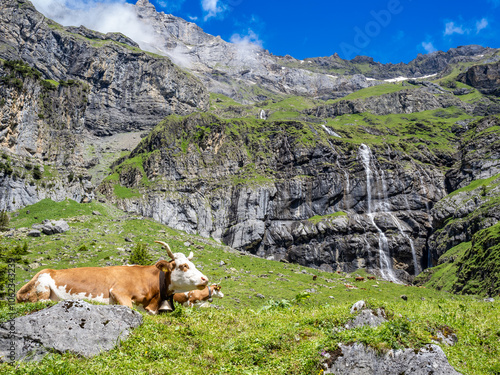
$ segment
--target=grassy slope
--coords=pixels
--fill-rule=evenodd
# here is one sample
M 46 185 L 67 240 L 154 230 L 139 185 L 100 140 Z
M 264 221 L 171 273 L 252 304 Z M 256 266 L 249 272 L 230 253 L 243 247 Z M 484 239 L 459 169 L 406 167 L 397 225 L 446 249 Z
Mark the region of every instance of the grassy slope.
M 418 347 L 431 341 L 438 327 L 449 326 L 457 333 L 460 342 L 454 347 L 443 347 L 452 365 L 463 374 L 493 374 L 500 369 L 500 344 L 500 302 L 487 304 L 472 296 L 455 296 L 429 289 L 402 286 L 380 281 L 359 283 L 356 290 L 345 289 L 344 283 L 354 284 L 353 275 L 326 273 L 294 265 L 269 261 L 234 252 L 212 241 L 178 232 L 151 221 L 125 215 L 112 207 L 94 203 L 83 205 L 70 201 L 55 203 L 47 200 L 24 209 L 12 217 L 11 227 L 27 227 L 44 219 L 66 218 L 70 224 L 70 231 L 62 235 L 27 238 L 19 230 L 13 239 L 3 238 L 0 244 L 7 245 L 27 241 L 31 252 L 27 257 L 33 268 L 21 264 L 16 271 L 17 288 L 40 269 L 50 267 L 57 268 L 124 263 L 133 244 L 125 241 L 125 237 L 152 245 L 158 239 L 168 242 L 176 252 L 194 250 L 196 264 L 214 281 L 222 280 L 224 299 L 214 301 L 221 309 L 188 310 L 180 307 L 175 314 L 153 317 L 144 315 L 145 323 L 133 332 L 130 338 L 118 348 L 91 359 L 81 359 L 71 355 L 52 354 L 38 364 L 21 364 L 16 368 L 0 364 L 0 372 L 8 374 L 65 374 L 72 373 L 95 374 L 163 373 L 206 374 L 319 374 L 322 352 L 335 350 L 339 342 L 365 342 L 380 351 L 407 346 Z M 385 307 L 392 319 L 379 328 L 365 328 L 336 333 L 333 328 L 342 326 L 349 317 L 349 306 L 363 298 L 373 307 Z M 21 304 L 15 307 L 20 315 L 41 306 Z M 155 259 L 164 254 L 156 244 L 152 250 Z M 400 294 L 408 295 L 408 303 L 401 299 Z M 2 309 L 0 315 L 5 320 L 7 309 Z M 36 260 L 43 264 L 38 267 L 32 264 Z M 99 211 L 102 215 L 92 215 L 92 211 Z M 227 265 L 219 266 L 222 259 Z M 314 282 L 311 275 L 319 276 Z M 265 298 L 256 297 L 260 292 Z M 87 251 L 79 249 L 83 244 Z

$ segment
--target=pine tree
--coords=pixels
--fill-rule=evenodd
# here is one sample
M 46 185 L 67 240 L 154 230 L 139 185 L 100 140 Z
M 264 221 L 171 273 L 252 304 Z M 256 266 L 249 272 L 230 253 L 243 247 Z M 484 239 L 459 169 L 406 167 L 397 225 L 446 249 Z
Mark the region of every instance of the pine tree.
M 150 265 L 152 261 L 152 258 L 147 248 L 147 245 L 145 244 L 138 243 L 134 249 L 133 250 L 131 255 L 129 259 L 130 264 L 143 265 Z

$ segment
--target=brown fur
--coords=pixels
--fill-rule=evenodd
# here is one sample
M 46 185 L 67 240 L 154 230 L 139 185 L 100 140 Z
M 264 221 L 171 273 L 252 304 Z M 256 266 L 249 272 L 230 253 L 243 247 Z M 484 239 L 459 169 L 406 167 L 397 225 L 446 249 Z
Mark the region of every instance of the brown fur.
M 160 304 L 159 285 L 159 270 L 165 271 L 167 291 L 170 283 L 170 273 L 175 267 L 175 262 L 160 261 L 152 266 L 122 266 L 100 267 L 89 267 L 57 270 L 46 269 L 39 272 L 17 292 L 17 302 L 33 302 L 51 299 L 58 300 L 52 290 L 42 293 L 36 291 L 39 276 L 48 273 L 55 282 L 56 286 L 66 286 L 66 292 L 73 294 L 85 293 L 87 297 L 101 296 L 110 299 L 110 303 L 114 303 L 128 306 L 132 309 L 132 303 L 142 305 L 148 312 L 157 313 Z
M 189 306 L 191 306 L 195 303 L 199 301 L 205 301 L 209 299 L 209 288 L 213 289 L 212 290 L 212 294 L 216 290 L 220 290 L 222 286 L 218 285 L 212 285 L 201 290 L 195 290 L 185 293 L 174 293 L 174 301 L 184 305 L 185 303 L 189 302 Z

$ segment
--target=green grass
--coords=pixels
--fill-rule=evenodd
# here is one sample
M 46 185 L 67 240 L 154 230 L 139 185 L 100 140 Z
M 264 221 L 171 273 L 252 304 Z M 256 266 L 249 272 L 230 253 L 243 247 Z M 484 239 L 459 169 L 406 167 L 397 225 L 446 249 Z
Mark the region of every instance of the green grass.
M 346 217 L 348 216 L 347 213 L 346 213 L 342 211 L 339 211 L 332 214 L 320 216 L 315 216 L 308 219 L 310 221 L 315 224 L 316 224 L 322 221 L 333 219 L 341 217 Z
M 496 296 L 500 295 L 500 223 L 478 232 L 474 235 L 471 247 L 465 251 L 464 255 L 457 260 L 457 281 L 453 287 L 453 291 L 465 294 L 475 294 L 491 296 Z
M 38 363 L 20 363 L 16 367 L 1 363 L 0 372 L 6 374 L 65 374 L 72 373 L 95 374 L 166 373 L 195 374 L 319 374 L 324 353 L 335 350 L 339 342 L 361 342 L 381 352 L 408 346 L 416 348 L 431 342 L 438 328 L 446 325 L 457 334 L 459 341 L 455 347 L 442 346 L 450 362 L 460 373 L 473 375 L 494 374 L 494 369 L 499 365 L 500 303 L 485 303 L 473 296 L 456 296 L 430 289 L 402 286 L 383 281 L 354 282 L 354 275 L 367 275 L 362 269 L 354 274 L 332 274 L 296 265 L 270 261 L 231 251 L 213 241 L 173 230 L 153 221 L 128 215 L 110 206 L 97 203 L 79 204 L 69 200 L 57 203 L 45 200 L 12 214 L 11 227 L 25 227 L 47 218 L 66 218 L 70 224 L 71 230 L 62 235 L 28 238 L 19 230 L 12 239 L 2 238 L 0 244 L 7 245 L 26 240 L 29 248 L 28 263 L 36 261 L 42 264 L 35 269 L 24 265 L 16 268 L 16 289 L 42 268 L 62 268 L 124 263 L 136 243 L 146 244 L 155 259 L 165 255 L 161 247 L 154 244 L 154 240 L 164 240 L 176 251 L 195 253 L 194 263 L 214 282 L 221 281 L 225 298 L 213 302 L 222 309 L 191 310 L 180 306 L 174 314 L 159 316 L 143 315 L 144 324 L 133 331 L 129 339 L 113 350 L 90 359 L 84 359 L 68 354 L 50 354 Z M 378 328 L 363 328 L 339 332 L 335 328 L 342 327 L 350 317 L 349 307 L 359 299 L 365 299 L 371 308 L 384 307 L 391 320 Z M 16 315 L 22 315 L 42 308 L 43 304 L 15 304 Z M 0 321 L 8 316 L 8 308 L 0 308 Z M 359 289 L 346 289 L 345 283 L 355 284 Z M 407 303 L 399 297 L 403 293 L 409 297 Z M 133 239 L 133 243 L 125 242 L 125 237 Z M 92 211 L 99 211 L 102 215 L 92 215 Z
M 459 120 L 470 119 L 471 117 L 460 109 L 455 107 L 450 107 L 445 109 L 432 110 L 409 114 L 374 115 L 369 113 L 356 114 L 339 116 L 333 119 L 328 119 L 327 125 L 343 137 L 342 141 L 358 145 L 362 143 L 370 145 L 379 145 L 388 144 L 397 149 L 401 149 L 410 155 L 412 151 L 419 152 L 419 147 L 445 152 L 455 152 L 459 140 L 451 131 L 452 126 Z
M 331 103 L 347 100 L 365 99 L 370 97 L 374 97 L 401 91 L 402 90 L 410 90 L 413 88 L 410 86 L 402 86 L 402 83 L 388 83 L 386 84 L 376 85 L 356 91 L 342 98 L 326 102 Z
M 117 198 L 124 199 L 137 197 L 141 197 L 142 195 L 137 189 L 133 189 L 129 188 L 116 184 L 115 184 L 113 188 L 114 189 L 114 193 Z
M 491 177 L 487 179 L 480 179 L 472 181 L 470 184 L 462 188 L 458 189 L 454 191 L 446 197 L 446 199 L 454 196 L 462 192 L 470 192 L 480 188 L 482 193 L 486 194 L 494 188 L 500 185 L 500 174 Z

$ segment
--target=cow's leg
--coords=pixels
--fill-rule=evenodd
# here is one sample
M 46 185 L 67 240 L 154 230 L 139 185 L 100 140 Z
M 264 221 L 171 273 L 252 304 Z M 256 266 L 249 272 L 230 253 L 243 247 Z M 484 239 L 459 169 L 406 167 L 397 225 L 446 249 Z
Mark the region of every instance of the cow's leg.
M 119 291 L 111 290 L 109 291 L 110 299 L 110 304 L 117 304 L 127 306 L 132 309 L 133 308 L 132 304 L 132 300 L 131 297 L 124 293 L 120 293 Z
M 148 304 L 144 306 L 144 308 L 149 314 L 154 315 L 158 314 L 159 313 L 159 309 L 161 309 L 160 302 L 162 302 L 158 299 L 152 299 Z

